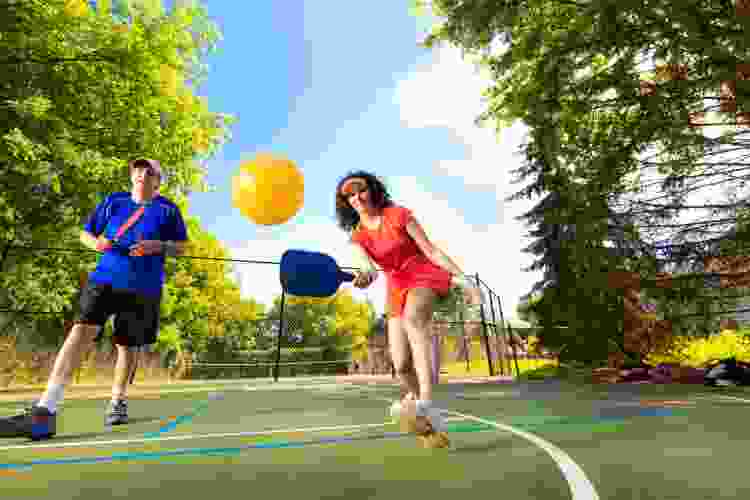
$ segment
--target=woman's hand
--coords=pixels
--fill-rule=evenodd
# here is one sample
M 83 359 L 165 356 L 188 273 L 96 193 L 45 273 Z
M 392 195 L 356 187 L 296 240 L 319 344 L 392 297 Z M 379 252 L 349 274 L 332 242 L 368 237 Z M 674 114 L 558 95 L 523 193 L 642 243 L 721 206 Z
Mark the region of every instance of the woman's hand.
M 482 297 L 481 292 L 478 287 L 472 286 L 467 286 L 464 290 L 464 296 L 466 304 L 477 306 L 482 305 Z
M 360 288 L 366 288 L 374 282 L 377 277 L 377 272 L 358 271 L 355 275 L 353 282 L 353 286 Z

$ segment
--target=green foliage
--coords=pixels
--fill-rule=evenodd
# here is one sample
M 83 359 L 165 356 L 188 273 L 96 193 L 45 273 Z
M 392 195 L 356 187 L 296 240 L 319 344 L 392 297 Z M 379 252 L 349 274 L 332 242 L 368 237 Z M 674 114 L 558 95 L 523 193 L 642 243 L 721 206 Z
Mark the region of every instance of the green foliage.
M 216 238 L 202 229 L 197 218 L 189 215 L 185 217 L 190 236 L 190 245 L 186 256 L 167 263 L 167 277 L 161 309 L 162 317 L 161 327 L 165 335 L 160 335 L 161 349 L 200 352 L 208 348 L 209 343 L 222 342 L 215 339 L 226 339 L 230 349 L 254 349 L 258 329 L 257 322 L 263 315 L 263 307 L 255 301 L 241 298 L 239 287 L 233 280 L 228 252 Z
M 527 322 L 533 326 L 538 326 L 539 322 L 539 319 L 537 315 L 534 311 L 534 307 L 542 300 L 542 294 L 536 294 L 530 297 L 526 297 L 525 300 L 520 301 L 516 309 L 516 313 L 520 319 Z
M 572 359 L 592 360 L 618 343 L 618 322 L 623 322 L 616 295 L 608 291 L 605 277 L 609 271 L 631 269 L 647 277 L 665 269 L 642 239 L 653 238 L 657 231 L 648 228 L 672 229 L 691 187 L 689 176 L 707 175 L 701 131 L 687 127 L 687 113 L 703 109 L 704 96 L 716 95 L 721 80 L 733 78 L 736 62 L 744 62 L 746 23 L 737 17 L 730 2 L 716 3 L 673 1 L 645 4 L 641 2 L 600 0 L 588 3 L 538 0 L 511 2 L 460 2 L 453 0 L 431 1 L 432 13 L 441 20 L 425 43 L 430 48 L 446 42 L 457 46 L 489 72 L 493 82 L 484 92 L 487 106 L 477 121 L 502 128 L 520 119 L 530 130 L 524 149 L 526 163 L 515 172 L 519 181 L 530 182 L 510 199 L 545 197 L 524 219 L 538 227 L 528 251 L 539 257 L 530 270 L 545 269 L 545 278 L 532 292 L 544 291 L 544 297 L 532 307 L 544 329 L 543 338 Z M 681 298 L 674 292 L 657 293 L 660 308 L 672 316 L 700 313 L 707 317 L 732 300 L 713 297 L 693 280 L 693 289 Z M 689 80 L 658 81 L 655 96 L 640 96 L 640 80 L 652 76 L 638 66 L 651 50 L 657 64 L 687 64 Z M 629 196 L 642 191 L 642 178 L 648 168 L 661 174 L 664 196 L 655 197 L 653 205 L 631 204 Z M 672 230 L 676 240 L 690 242 L 706 237 L 702 227 L 686 226 Z M 692 244 L 682 261 L 697 266 L 701 263 L 698 244 Z M 694 320 L 679 322 L 684 332 L 713 327 Z M 728 172 L 747 165 L 747 159 L 734 159 Z M 657 159 L 644 160 L 644 152 L 658 152 Z M 569 334 L 553 327 L 559 324 L 570 326 Z M 732 138 L 721 139 L 731 145 Z
M 101 16 L 72 17 L 62 12 L 63 0 L 51 2 L 25 2 L 0 7 L 0 17 L 6 25 L 0 43 L 3 70 L 0 74 L 0 176 L 0 225 L 6 229 L 2 236 L 7 241 L 23 243 L 47 242 L 60 232 L 60 227 L 74 227 L 95 207 L 97 192 L 129 189 L 126 162 L 136 156 L 159 158 L 166 167 L 170 178 L 161 191 L 168 196 L 176 196 L 192 189 L 203 189 L 200 179 L 203 173 L 197 162 L 192 140 L 195 129 L 213 122 L 209 132 L 210 141 L 217 145 L 226 134 L 227 121 L 219 114 L 208 111 L 204 103 L 179 109 L 177 97 L 164 91 L 160 76 L 161 65 L 173 64 L 183 72 L 181 77 L 200 81 L 200 55 L 214 45 L 219 34 L 207 20 L 205 9 L 186 9 L 190 16 L 171 14 L 152 19 L 137 18 L 127 32 L 113 30 L 112 18 Z M 200 34 L 200 43 L 187 47 L 182 40 L 186 33 Z M 160 114 L 169 115 L 169 127 L 161 128 Z
M 324 359 L 341 359 L 341 354 L 359 361 L 366 359 L 368 340 L 372 335 L 377 317 L 371 303 L 358 303 L 346 290 L 342 290 L 333 297 L 326 299 L 295 297 L 288 297 L 284 307 L 284 316 L 287 326 L 282 339 L 282 346 L 311 347 L 324 347 Z M 280 317 L 281 297 L 275 300 L 269 316 L 276 318 Z
M 151 0 L 131 12 L 134 21 L 128 26 L 118 25 L 105 1 L 97 12 L 67 8 L 65 0 L 33 1 L 0 4 L 0 173 L 0 252 L 3 256 L 0 278 L 0 303 L 5 311 L 60 312 L 56 314 L 22 314 L 2 312 L 3 335 L 12 335 L 31 345 L 55 345 L 62 340 L 64 318 L 70 318 L 80 273 L 92 270 L 97 255 L 80 247 L 80 225 L 106 193 L 131 189 L 126 162 L 138 156 L 160 159 L 168 177 L 159 190 L 187 212 L 186 195 L 193 190 L 207 190 L 200 159 L 214 153 L 227 137 L 233 118 L 210 110 L 206 99 L 196 97 L 193 90 L 205 77 L 205 60 L 221 37 L 203 6 L 181 7 L 164 14 L 158 0 Z M 200 348 L 209 336 L 222 336 L 227 326 L 247 344 L 251 334 L 238 325 L 258 315 L 254 302 L 240 300 L 237 286 L 227 278 L 224 264 L 213 266 L 195 260 L 179 259 L 169 265 L 158 349 L 183 350 L 186 341 Z M 197 220 L 187 216 L 190 236 L 200 253 L 227 256 L 219 244 L 202 230 Z M 224 316 L 224 322 L 208 321 L 210 314 Z

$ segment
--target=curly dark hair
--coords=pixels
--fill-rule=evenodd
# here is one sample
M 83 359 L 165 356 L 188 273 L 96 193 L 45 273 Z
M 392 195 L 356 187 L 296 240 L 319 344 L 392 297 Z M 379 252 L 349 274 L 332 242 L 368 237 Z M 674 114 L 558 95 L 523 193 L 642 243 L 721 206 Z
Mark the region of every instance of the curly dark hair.
M 366 183 L 370 192 L 370 198 L 375 208 L 378 209 L 394 205 L 384 183 L 374 175 L 368 172 L 359 170 L 350 172 L 337 183 L 335 195 L 335 206 L 337 223 L 340 228 L 351 233 L 358 223 L 360 218 L 358 213 L 351 207 L 348 201 L 341 194 L 341 189 L 345 182 L 352 178 L 362 178 Z

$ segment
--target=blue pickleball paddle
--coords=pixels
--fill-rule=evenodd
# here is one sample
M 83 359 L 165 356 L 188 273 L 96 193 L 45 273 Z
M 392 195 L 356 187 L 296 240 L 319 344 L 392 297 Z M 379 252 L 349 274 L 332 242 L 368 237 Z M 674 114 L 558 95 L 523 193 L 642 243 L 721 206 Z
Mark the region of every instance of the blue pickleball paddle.
M 329 297 L 335 294 L 342 283 L 354 280 L 354 274 L 342 271 L 335 260 L 330 256 L 326 254 L 301 250 L 287 250 L 282 256 L 280 268 L 280 281 L 285 292 L 291 295 L 309 297 Z

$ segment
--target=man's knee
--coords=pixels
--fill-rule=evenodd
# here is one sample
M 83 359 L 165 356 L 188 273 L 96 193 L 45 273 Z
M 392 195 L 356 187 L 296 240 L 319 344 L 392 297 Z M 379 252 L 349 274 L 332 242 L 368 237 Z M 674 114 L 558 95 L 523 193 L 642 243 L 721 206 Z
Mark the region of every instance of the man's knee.
M 71 329 L 68 337 L 69 341 L 80 343 L 90 343 L 94 341 L 99 331 L 99 326 L 94 324 L 82 323 L 76 322 Z

